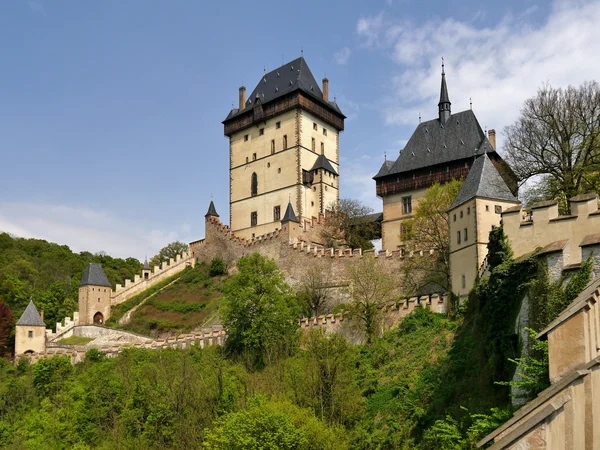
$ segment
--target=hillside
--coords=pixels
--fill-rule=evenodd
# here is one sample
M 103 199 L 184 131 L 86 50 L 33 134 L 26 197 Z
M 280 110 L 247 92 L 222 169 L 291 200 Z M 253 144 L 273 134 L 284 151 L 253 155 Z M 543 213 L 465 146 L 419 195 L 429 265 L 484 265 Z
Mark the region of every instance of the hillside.
M 219 302 L 221 298 L 223 285 L 228 277 L 224 275 L 210 276 L 210 267 L 206 264 L 199 264 L 192 268 L 187 268 L 164 283 L 165 287 L 154 295 L 155 289 L 150 293 L 141 293 L 133 302 L 129 302 L 130 307 L 141 304 L 131 316 L 130 322 L 124 325 L 117 325 L 121 329 L 151 336 L 185 333 L 199 327 L 212 325 L 216 316 Z
M 93 254 L 89 252 L 74 253 L 68 246 L 52 243 L 38 239 L 27 239 L 14 237 L 6 233 L 0 233 L 0 301 L 4 302 L 12 312 L 13 317 L 16 322 L 31 299 L 34 301 L 39 311 L 43 311 L 45 322 L 50 329 L 66 316 L 71 316 L 78 307 L 78 287 L 85 268 L 90 262 L 101 263 L 108 278 L 113 286 L 129 278 L 133 279 L 134 275 L 140 272 L 142 265 L 136 258 L 119 259 L 102 253 Z M 0 342 L 0 347 L 10 344 Z

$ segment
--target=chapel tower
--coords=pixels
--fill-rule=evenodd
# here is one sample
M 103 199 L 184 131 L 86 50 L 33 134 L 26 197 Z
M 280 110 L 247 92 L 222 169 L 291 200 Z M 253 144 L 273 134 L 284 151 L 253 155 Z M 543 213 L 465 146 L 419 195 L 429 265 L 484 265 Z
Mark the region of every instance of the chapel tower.
M 336 102 L 329 100 L 328 80 L 324 77 L 321 89 L 312 74 L 304 58 L 300 57 L 262 76 L 253 91 L 246 98 L 246 87 L 239 87 L 239 108 L 233 108 L 224 121 L 224 133 L 229 139 L 230 167 L 230 228 L 237 235 L 244 238 L 250 238 L 280 229 L 282 220 L 288 203 L 292 206 L 299 220 L 316 217 L 330 206 L 339 202 L 339 134 L 344 128 L 344 116 Z
M 15 338 L 15 355 L 19 355 L 33 352 L 38 353 L 44 352 L 46 348 L 46 327 L 32 300 L 31 300 L 16 325 Z

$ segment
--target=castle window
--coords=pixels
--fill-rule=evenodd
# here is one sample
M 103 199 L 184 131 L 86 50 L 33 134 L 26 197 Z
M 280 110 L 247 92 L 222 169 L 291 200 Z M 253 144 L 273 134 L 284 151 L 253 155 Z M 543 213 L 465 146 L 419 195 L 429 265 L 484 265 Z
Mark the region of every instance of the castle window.
M 462 280 L 462 288 L 465 289 L 466 287 L 466 278 L 464 274 L 461 276 Z
M 281 168 L 278 168 L 278 173 L 281 173 Z
M 276 123 L 276 129 L 282 128 L 281 127 L 281 122 L 279 121 L 277 122 Z
M 255 160 L 257 159 L 257 154 L 255 153 L 254 152 L 252 156 L 254 161 Z
M 327 136 L 327 129 L 323 128 L 323 135 Z
M 146 273 L 144 273 L 144 277 L 147 281 L 149 279 L 149 275 L 146 271 Z
M 310 171 L 303 170 L 302 172 L 303 178 L 303 184 L 308 185 L 308 184 L 312 184 L 314 181 L 314 172 Z
M 316 130 L 318 129 L 317 123 L 314 123 L 313 121 L 313 129 Z
M 102 301 L 100 300 L 102 299 L 98 298 L 98 302 Z
M 267 163 L 267 168 L 270 168 L 270 162 Z
M 467 215 L 470 215 L 470 207 L 467 207 Z
M 456 214 L 454 214 L 453 217 L 453 221 L 456 222 Z
M 33 331 L 29 330 L 28 333 L 28 338 L 33 338 Z
M 271 140 L 271 154 L 274 154 L 275 152 L 275 140 L 273 140 L 275 139 Z
M 248 141 L 248 134 L 247 134 L 245 135 L 244 136 L 244 141 Z
M 314 201 L 311 201 L 311 206 L 314 206 Z
M 248 156 L 247 158 L 246 156 L 246 164 L 248 164 L 249 160 Z
M 257 194 L 258 183 L 257 178 L 257 174 L 255 173 L 254 172 L 251 176 L 251 194 L 252 196 L 256 196 Z
M 312 138 L 311 147 L 313 152 L 317 151 L 316 150 L 316 143 L 315 138 Z
M 461 232 L 459 231 L 457 231 L 457 244 L 461 244 Z
M 501 214 L 502 212 L 502 206 L 498 205 L 495 205 L 495 213 L 497 214 Z
M 255 211 L 253 212 L 251 212 L 251 226 L 256 226 L 257 224 L 257 212 Z
M 461 209 L 460 214 L 460 218 L 463 218 L 463 212 Z
M 280 206 L 275 206 L 274 209 L 274 221 L 279 221 L 280 219 Z
M 402 198 L 403 202 L 403 214 L 408 214 L 412 213 L 412 200 L 411 196 L 407 196 Z
M 325 143 L 321 142 L 321 154 L 324 154 L 324 144 Z
M 264 128 L 260 128 L 259 130 L 259 134 L 260 136 L 264 135 Z
M 489 212 L 489 205 L 485 205 L 485 208 L 486 212 Z
M 468 240 L 468 232 L 467 228 L 464 228 L 463 233 L 464 231 L 464 242 L 467 242 Z
M 284 135 L 283 138 L 283 148 L 286 149 L 287 149 L 288 146 L 287 135 Z

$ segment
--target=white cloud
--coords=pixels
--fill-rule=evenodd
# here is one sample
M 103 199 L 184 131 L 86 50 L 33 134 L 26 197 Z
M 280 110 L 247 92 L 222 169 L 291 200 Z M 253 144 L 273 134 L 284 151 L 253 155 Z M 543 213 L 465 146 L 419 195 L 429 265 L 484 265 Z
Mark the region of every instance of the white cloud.
M 386 100 L 382 100 L 385 119 L 388 124 L 416 124 L 419 110 L 425 121 L 436 116 L 440 79 L 440 58 L 444 55 L 449 90 L 453 112 L 469 108 L 469 98 L 473 98 L 473 107 L 482 125 L 501 130 L 516 119 L 524 100 L 535 95 L 542 83 L 548 81 L 553 86 L 575 85 L 597 77 L 600 72 L 600 42 L 597 38 L 597 25 L 600 21 L 600 1 L 589 2 L 560 0 L 555 2 L 544 22 L 535 26 L 530 17 L 536 9 L 529 8 L 519 15 L 505 15 L 492 28 L 451 18 L 431 20 L 417 25 L 405 20 L 391 20 L 381 14 L 359 19 L 356 29 L 365 46 L 382 51 L 402 68 L 392 79 L 389 92 L 384 93 Z
M 336 63 L 340 65 L 344 65 L 348 63 L 350 57 L 352 52 L 351 51 L 348 47 L 344 47 L 334 53 L 334 59 Z
M 180 227 L 184 235 L 177 232 L 146 228 L 143 221 L 130 221 L 114 216 L 111 212 L 61 205 L 7 202 L 0 204 L 0 232 L 7 232 L 20 237 L 42 239 L 68 246 L 75 252 L 88 251 L 93 253 L 104 251 L 113 257 L 135 257 L 139 259 L 156 254 L 160 248 L 175 240 L 189 241 L 188 227 L 185 223 Z

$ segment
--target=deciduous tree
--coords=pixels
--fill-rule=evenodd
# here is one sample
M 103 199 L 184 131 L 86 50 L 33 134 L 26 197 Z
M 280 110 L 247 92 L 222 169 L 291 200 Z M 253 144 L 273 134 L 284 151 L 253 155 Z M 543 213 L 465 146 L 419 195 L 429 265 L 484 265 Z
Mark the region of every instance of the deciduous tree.
M 600 184 L 600 85 L 596 82 L 586 82 L 579 86 L 569 86 L 565 88 L 553 88 L 548 84 L 543 85 L 538 91 L 537 95 L 525 101 L 519 117 L 515 123 L 505 128 L 507 160 L 521 183 L 537 176 L 543 176 L 545 195 L 559 198 L 564 208 L 568 198 L 589 190 L 597 190 Z
M 353 199 L 341 199 L 338 205 L 331 205 L 326 214 L 325 223 L 321 235 L 325 246 L 334 248 L 344 245 L 353 248 L 369 249 L 373 247 L 371 240 L 378 238 L 377 225 L 371 221 L 367 220 L 367 216 L 373 212 L 372 208 L 362 204 L 359 200 Z
M 303 305 L 306 314 L 316 316 L 323 314 L 327 307 L 330 297 L 330 286 L 332 282 L 331 277 L 331 269 L 330 265 L 320 262 L 316 262 L 307 267 L 299 283 L 299 297 Z
M 153 257 L 150 261 L 150 266 L 153 267 L 156 265 L 159 265 L 163 262 L 169 261 L 171 257 L 175 260 L 176 256 L 188 251 L 188 244 L 180 241 L 175 241 L 170 243 L 166 246 L 161 249 L 158 254 Z

